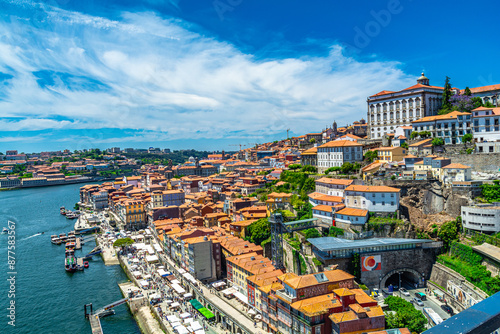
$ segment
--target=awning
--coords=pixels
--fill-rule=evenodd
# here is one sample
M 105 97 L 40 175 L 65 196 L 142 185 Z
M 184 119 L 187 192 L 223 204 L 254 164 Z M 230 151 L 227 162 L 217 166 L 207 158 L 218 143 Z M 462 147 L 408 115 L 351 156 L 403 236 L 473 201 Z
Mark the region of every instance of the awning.
M 181 268 L 178 270 L 178 273 L 182 275 L 182 274 L 186 273 L 186 270 L 185 270 Z
M 156 244 L 153 244 L 154 249 L 158 252 L 160 253 L 164 251 L 163 250 L 159 244 L 155 243 Z
M 195 321 L 190 324 L 192 325 L 190 325 L 193 331 L 197 331 L 198 330 L 203 329 L 203 325 L 202 327 L 197 321 Z
M 169 275 L 170 274 L 163 269 L 158 269 L 157 271 L 160 276 L 165 277 Z
M 242 302 L 246 304 L 248 304 L 248 300 L 247 296 L 246 296 L 241 293 L 237 291 L 238 292 L 233 293 L 234 296 Z
M 227 284 L 226 283 L 221 281 L 220 282 L 216 282 L 211 285 L 215 288 L 218 288 L 223 286 Z
M 247 313 L 251 315 L 255 315 L 257 313 L 252 309 L 250 309 Z
M 158 257 L 155 255 L 149 255 L 151 256 L 146 256 L 146 261 L 151 263 L 152 262 L 156 262 L 158 261 Z
M 205 331 L 202 329 L 195 331 L 195 334 L 205 334 Z
M 199 309 L 204 307 L 197 299 L 193 299 L 188 302 L 196 309 Z
M 187 329 L 185 328 L 187 327 L 181 326 L 177 326 L 179 327 L 175 327 L 174 330 L 175 331 L 179 334 L 187 334 L 189 333 Z
M 144 279 L 150 279 L 151 277 L 151 275 L 149 274 L 145 275 L 144 274 Z
M 169 315 L 168 314 L 167 319 L 170 323 L 175 322 L 180 322 L 180 319 L 175 315 Z
M 170 307 L 175 307 L 173 308 L 178 307 L 181 305 L 177 302 L 175 302 L 171 304 Z
M 184 273 L 183 276 L 190 282 L 194 284 L 197 284 L 197 282 L 195 278 L 189 273 Z
M 183 294 L 185 293 L 185 289 L 180 286 L 179 284 L 174 283 L 173 282 L 172 287 L 178 294 Z
M 439 290 L 434 289 L 433 292 L 434 294 L 440 297 L 443 297 L 444 295 L 444 293 Z
M 182 326 L 182 323 L 179 321 L 175 322 L 173 322 L 170 324 L 172 328 L 179 327 L 177 326 Z
M 210 319 L 215 317 L 213 313 L 209 310 L 206 308 L 204 307 L 197 310 L 207 319 Z
M 226 296 L 228 296 L 233 294 L 238 291 L 233 287 L 226 289 L 221 292 Z
M 175 279 L 170 282 L 173 284 L 180 284 L 180 281 L 176 279 Z
M 138 278 L 142 276 L 142 273 L 139 271 L 133 271 L 132 273 L 134 277 Z
M 143 280 L 139 282 L 140 285 L 144 287 L 145 287 L 149 286 L 149 282 L 145 281 L 147 280 Z
M 181 319 L 185 319 L 191 317 L 191 314 L 187 312 L 183 313 L 179 315 Z
M 183 295 L 183 297 L 184 299 L 191 298 L 194 296 L 190 293 L 187 293 Z

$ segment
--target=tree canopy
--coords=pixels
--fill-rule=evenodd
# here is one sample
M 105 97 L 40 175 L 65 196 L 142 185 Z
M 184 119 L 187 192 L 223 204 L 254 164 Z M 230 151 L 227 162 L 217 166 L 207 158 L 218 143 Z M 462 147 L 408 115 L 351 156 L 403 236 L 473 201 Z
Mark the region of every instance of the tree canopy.
M 442 110 L 451 110 L 452 105 L 451 104 L 450 100 L 452 95 L 451 85 L 450 83 L 450 79 L 447 75 L 446 78 L 443 92 L 442 97 Z
M 247 231 L 247 239 L 251 242 L 255 244 L 259 245 L 270 237 L 271 233 L 270 224 L 267 218 L 262 218 L 248 226 Z
M 464 135 L 463 135 L 461 139 L 461 140 L 464 144 L 472 141 L 473 139 L 473 135 L 469 133 L 468 133 Z
M 130 238 L 119 238 L 121 239 L 117 239 L 113 244 L 114 247 L 123 247 L 132 245 L 134 242 L 135 241 Z
M 364 156 L 364 159 L 371 163 L 372 162 L 377 159 L 378 155 L 377 151 L 372 151 L 370 150 L 366 152 Z
M 394 296 L 388 296 L 385 300 L 385 302 L 391 310 L 397 313 L 387 313 L 386 318 L 386 329 L 401 328 L 407 327 L 411 332 L 419 333 L 424 332 L 426 328 L 427 320 L 421 311 L 417 310 L 411 303 L 407 301 L 402 298 Z
M 432 139 L 431 144 L 433 146 L 440 146 L 444 145 L 444 140 L 441 138 L 437 137 Z

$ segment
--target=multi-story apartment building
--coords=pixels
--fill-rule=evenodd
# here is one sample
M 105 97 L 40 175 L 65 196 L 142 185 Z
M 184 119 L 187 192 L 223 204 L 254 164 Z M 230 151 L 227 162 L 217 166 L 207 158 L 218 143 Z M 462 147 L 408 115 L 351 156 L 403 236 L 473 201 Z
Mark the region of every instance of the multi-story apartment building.
M 338 179 L 323 177 L 315 181 L 315 191 L 319 193 L 328 195 L 335 196 L 343 197 L 345 188 L 352 184 L 354 180 L 344 179 Z
M 399 91 L 382 91 L 367 98 L 368 112 L 368 123 L 369 127 L 368 134 L 370 139 L 378 139 L 389 133 L 394 133 L 395 128 L 399 126 L 410 126 L 411 122 L 420 118 L 429 116 L 436 115 L 442 103 L 442 97 L 443 87 L 431 86 L 427 77 L 422 73 L 421 77 L 417 79 L 417 84 Z
M 300 159 L 301 165 L 305 166 L 306 165 L 317 166 L 317 147 L 313 147 L 302 152 L 300 156 Z
M 389 147 L 381 147 L 373 149 L 372 150 L 377 152 L 377 160 L 381 161 L 382 162 L 396 162 L 403 161 L 403 159 L 406 155 L 407 154 L 407 150 L 405 148 L 397 146 L 393 146 Z
M 422 131 L 429 131 L 434 139 L 436 137 L 443 139 L 445 144 L 460 144 L 462 136 L 468 133 L 472 133 L 471 126 L 471 115 L 472 114 L 458 111 L 454 111 L 443 115 L 429 116 L 418 119 L 412 122 L 413 131 L 421 132 Z
M 146 226 L 145 204 L 143 200 L 135 199 L 126 199 L 118 203 L 118 214 L 121 219 L 125 224 L 125 228 L 128 230 L 136 230 L 147 227 Z
M 91 197 L 91 201 L 93 209 L 96 210 L 101 210 L 107 207 L 108 207 L 108 192 L 104 190 L 101 191 L 92 193 Z
M 453 184 L 451 183 L 456 182 L 471 181 L 471 167 L 469 166 L 458 163 L 452 163 L 445 166 L 441 169 L 442 171 L 440 180 L 446 184 Z
M 473 136 L 476 142 L 480 143 L 485 142 L 495 142 L 500 140 L 500 107 L 494 108 L 481 107 L 475 109 L 472 111 L 473 127 Z
M 483 103 L 487 103 L 487 102 L 491 103 L 496 107 L 500 106 L 500 84 L 496 84 L 494 85 L 483 86 L 481 87 L 470 88 L 471 93 L 476 97 L 480 97 L 482 99 Z M 465 90 L 461 90 L 460 94 L 464 94 Z
M 185 195 L 184 191 L 180 190 L 166 190 L 162 191 L 153 191 L 151 194 L 151 203 L 153 208 L 158 207 L 178 206 L 182 205 L 185 201 Z
M 186 258 L 187 269 L 196 279 L 210 281 L 221 278 L 222 272 L 222 254 L 219 241 L 209 236 L 201 236 L 193 238 L 186 238 L 181 243 L 185 251 L 187 247 Z
M 341 270 L 332 270 L 318 273 L 299 276 L 290 272 L 278 277 L 278 281 L 259 288 L 261 292 L 261 310 L 265 327 L 268 332 L 292 334 L 299 333 L 332 334 L 332 322 L 329 315 L 349 311 L 353 307 L 368 307 L 378 309 L 377 302 L 368 296 L 361 289 L 356 289 L 353 276 Z M 384 320 L 375 322 L 383 325 L 377 329 L 384 329 Z M 383 314 L 380 309 L 377 315 Z
M 397 211 L 399 207 L 400 189 L 386 186 L 369 186 L 351 185 L 345 189 L 345 204 L 347 208 L 353 208 L 367 210 L 370 212 L 374 212 L 389 213 Z
M 273 192 L 269 194 L 268 195 L 268 199 L 266 200 L 267 210 L 267 214 L 269 215 L 273 212 L 277 210 L 289 210 L 292 206 L 291 207 L 291 202 L 292 194 L 290 193 L 277 193 Z
M 237 288 L 244 296 L 248 296 L 248 288 L 247 277 L 274 271 L 277 269 L 272 264 L 270 259 L 253 252 L 240 255 L 238 255 L 226 258 L 227 279 L 233 283 L 233 286 Z
M 333 140 L 318 147 L 317 160 L 318 158 L 318 170 L 321 174 L 327 169 L 331 167 L 341 167 L 346 162 L 361 162 L 363 159 L 362 144 L 348 140 Z
M 495 234 L 500 232 L 500 203 L 495 203 L 491 204 L 474 206 L 462 206 L 461 210 L 462 212 L 462 224 L 463 228 L 468 230 L 477 231 L 488 234 Z

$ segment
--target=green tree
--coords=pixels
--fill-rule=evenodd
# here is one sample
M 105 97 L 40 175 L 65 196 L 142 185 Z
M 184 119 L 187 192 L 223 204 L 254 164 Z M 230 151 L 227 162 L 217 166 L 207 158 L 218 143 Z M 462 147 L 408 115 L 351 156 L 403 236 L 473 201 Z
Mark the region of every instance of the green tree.
M 261 218 L 255 222 L 250 225 L 247 229 L 248 234 L 247 235 L 248 240 L 253 243 L 259 245 L 270 237 L 271 233 L 270 223 L 267 218 Z
M 468 133 L 466 133 L 466 134 L 462 136 L 461 141 L 466 145 L 467 143 L 472 141 L 473 139 L 473 138 L 472 134 Z
M 317 173 L 317 168 L 311 165 L 306 165 L 302 167 L 301 171 L 304 172 Z
M 435 137 L 437 138 L 433 138 L 431 144 L 433 146 L 440 146 L 444 145 L 444 140 L 441 138 Z
M 408 143 L 407 142 L 403 142 L 400 146 L 403 148 L 408 149 L 409 147 Z
M 415 131 L 413 131 L 412 133 L 411 131 L 410 138 L 411 140 L 412 138 L 412 140 L 418 137 L 419 136 L 419 132 Z
M 123 247 L 132 245 L 134 242 L 135 241 L 130 238 L 119 238 L 121 239 L 117 239 L 113 244 L 114 247 L 118 247 L 123 248 Z
M 312 218 L 312 205 L 311 205 L 308 200 L 298 211 L 297 209 L 297 216 L 299 220 Z
M 412 332 L 419 333 L 424 332 L 426 328 L 427 320 L 421 311 L 417 310 L 411 303 L 399 297 L 390 296 L 385 299 L 385 303 L 388 305 L 389 309 L 397 313 L 388 313 L 386 316 L 386 329 L 398 328 L 402 328 L 406 327 Z
M 422 138 L 427 138 L 431 136 L 431 132 L 429 131 L 421 131 L 420 133 L 419 131 L 419 136 Z
M 343 174 L 347 174 L 354 170 L 354 166 L 353 164 L 349 162 L 345 162 L 341 167 L 341 171 Z
M 304 231 L 304 237 L 305 235 L 306 239 L 315 238 L 321 237 L 321 235 L 318 230 L 314 228 L 311 228 Z
M 291 164 L 287 167 L 291 170 L 297 170 L 301 168 L 302 166 L 299 164 Z
M 442 97 L 442 105 L 441 110 L 451 111 L 452 107 L 450 100 L 451 96 L 453 95 L 452 92 L 451 88 L 450 79 L 447 75 L 446 78 L 443 92 Z
M 375 150 L 370 150 L 365 153 L 364 158 L 365 160 L 371 163 L 372 162 L 377 159 L 378 156 L 378 152 Z
M 467 96 L 471 96 L 472 94 L 469 88 L 470 87 L 466 87 L 464 91 L 464 95 Z
M 328 168 L 326 171 L 325 169 L 325 174 L 327 175 L 332 172 L 337 172 L 341 170 L 341 167 L 332 167 Z
M 461 217 L 456 218 L 458 219 L 443 224 L 440 228 L 437 236 L 443 243 L 443 251 L 447 252 L 450 248 L 451 243 L 459 238 L 459 234 L 462 228 Z
M 308 141 L 312 144 L 316 143 L 316 139 L 314 138 L 312 138 Z

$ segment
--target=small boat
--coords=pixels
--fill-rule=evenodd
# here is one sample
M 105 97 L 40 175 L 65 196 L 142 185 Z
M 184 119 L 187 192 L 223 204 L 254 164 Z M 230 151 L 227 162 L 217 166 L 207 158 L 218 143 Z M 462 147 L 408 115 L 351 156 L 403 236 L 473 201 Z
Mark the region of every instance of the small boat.
M 77 261 L 74 255 L 74 251 L 70 250 L 67 250 L 65 254 L 65 270 L 68 272 L 75 272 L 77 269 Z
M 66 215 L 66 210 L 64 206 L 63 206 L 61 207 L 60 208 L 60 214 L 62 215 Z
M 3 227 L 1 234 L 7 234 L 8 233 L 8 229 L 5 227 Z
M 112 315 L 116 314 L 114 313 L 116 312 L 112 309 L 107 309 L 109 310 L 105 310 L 99 313 L 98 315 L 100 318 Z
M 88 261 L 84 261 L 84 268 L 89 268 L 89 262 Z
M 57 245 L 59 245 L 63 242 L 58 238 L 53 238 L 52 240 L 51 238 L 51 243 Z
M 65 246 L 66 248 L 66 250 L 74 250 L 76 246 L 77 245 L 73 242 L 67 242 Z

